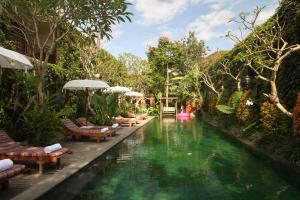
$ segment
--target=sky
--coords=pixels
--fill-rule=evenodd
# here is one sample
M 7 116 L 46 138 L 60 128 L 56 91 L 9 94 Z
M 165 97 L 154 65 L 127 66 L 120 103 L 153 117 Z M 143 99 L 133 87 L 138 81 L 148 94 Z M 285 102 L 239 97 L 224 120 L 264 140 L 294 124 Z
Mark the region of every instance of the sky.
M 252 12 L 258 6 L 265 6 L 258 20 L 259 24 L 265 22 L 270 16 L 274 14 L 275 10 L 278 6 L 278 0 L 126 0 L 133 4 L 129 6 L 129 11 L 133 13 L 132 22 L 127 22 L 113 27 L 113 40 L 103 42 L 102 47 L 114 55 L 117 56 L 123 52 L 128 52 L 146 59 L 146 53 L 149 46 L 156 46 L 159 36 L 165 36 L 173 40 L 178 40 L 183 38 L 190 31 L 194 31 L 198 39 L 204 40 L 210 50 L 208 54 L 212 53 L 218 50 L 230 50 L 235 44 L 225 37 L 227 31 L 231 31 L 236 32 L 238 29 L 238 25 L 234 23 L 229 23 L 230 19 L 238 17 L 239 13 L 244 12 Z

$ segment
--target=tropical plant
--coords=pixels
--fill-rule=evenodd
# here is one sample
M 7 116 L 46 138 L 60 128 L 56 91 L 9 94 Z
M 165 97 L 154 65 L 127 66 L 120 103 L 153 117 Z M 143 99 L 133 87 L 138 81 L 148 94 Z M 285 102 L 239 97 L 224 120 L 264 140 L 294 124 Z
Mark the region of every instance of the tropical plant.
M 237 91 L 233 93 L 229 99 L 228 104 L 229 105 L 216 105 L 216 108 L 221 112 L 227 114 L 231 114 L 235 113 L 236 109 L 239 104 L 241 97 L 243 93 L 241 91 Z M 219 101 L 220 103 L 220 100 Z
M 93 37 L 97 36 L 101 38 L 105 37 L 109 39 L 111 38 L 112 25 L 118 23 L 125 22 L 125 20 L 130 20 L 131 13 L 127 11 L 128 3 L 123 0 L 100 0 L 92 0 L 88 3 L 83 0 L 72 0 L 70 1 L 60 0 L 53 2 L 52 0 L 34 1 L 2 0 L 0 6 L 4 20 L 12 31 L 20 32 L 25 40 L 30 50 L 30 56 L 35 57 L 38 55 L 36 64 L 37 66 L 36 70 L 38 77 L 37 91 L 40 105 L 43 106 L 44 102 L 44 81 L 48 66 L 49 59 L 59 41 L 63 39 L 70 31 L 76 28 L 89 36 Z M 40 31 L 40 26 L 43 25 L 46 31 Z
M 261 106 L 260 111 L 260 115 L 261 119 L 260 120 L 265 131 L 265 133 L 270 135 L 275 134 L 280 134 L 288 132 L 288 128 L 289 122 L 287 118 L 284 114 L 280 112 L 278 108 L 273 104 L 269 102 L 264 102 Z
M 54 108 L 52 104 L 51 99 L 46 99 L 44 108 L 40 106 L 37 100 L 33 101 L 30 107 L 22 116 L 22 128 L 23 132 L 26 136 L 28 143 L 34 145 L 40 145 L 44 146 L 50 144 L 52 140 L 57 136 L 61 129 L 59 118 L 61 113 L 57 113 Z
M 234 108 L 226 105 L 216 105 L 217 110 L 225 114 L 233 114 L 235 110 Z
M 243 124 L 244 125 L 249 125 L 254 119 L 254 112 L 253 105 L 250 105 L 246 102 L 249 102 L 252 94 L 250 90 L 246 90 L 241 96 L 238 106 L 236 110 L 236 116 L 239 122 Z
M 110 125 L 112 122 L 112 117 L 118 116 L 119 112 L 118 99 L 117 95 L 113 94 L 107 95 L 100 95 L 94 94 L 92 98 L 92 103 L 94 107 L 95 113 L 96 114 L 92 116 L 92 121 L 97 124 L 102 125 Z

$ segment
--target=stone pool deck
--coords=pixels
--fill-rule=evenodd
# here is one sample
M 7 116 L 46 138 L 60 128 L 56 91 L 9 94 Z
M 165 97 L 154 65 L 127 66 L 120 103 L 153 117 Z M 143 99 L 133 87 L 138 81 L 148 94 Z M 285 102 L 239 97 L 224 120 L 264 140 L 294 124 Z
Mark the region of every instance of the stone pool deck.
M 130 135 L 153 119 L 155 117 L 148 117 L 148 119 L 141 121 L 141 123 L 136 125 L 133 127 L 125 127 L 117 131 L 117 135 L 113 137 L 109 137 L 107 140 L 100 143 L 96 143 L 96 141 L 91 139 L 81 140 L 75 140 L 69 139 L 61 141 L 62 146 L 66 147 L 72 150 L 73 154 L 67 155 L 62 157 L 60 165 L 58 168 L 45 169 L 45 173 L 41 175 L 37 174 L 37 170 L 33 170 L 28 174 L 22 174 L 18 176 L 10 179 L 9 189 L 0 192 L 0 199 L 3 200 L 13 199 L 14 200 L 32 200 L 40 198 L 41 196 L 57 186 L 57 185 L 61 184 L 67 179 L 71 177 L 91 163 L 113 147 L 118 144 Z

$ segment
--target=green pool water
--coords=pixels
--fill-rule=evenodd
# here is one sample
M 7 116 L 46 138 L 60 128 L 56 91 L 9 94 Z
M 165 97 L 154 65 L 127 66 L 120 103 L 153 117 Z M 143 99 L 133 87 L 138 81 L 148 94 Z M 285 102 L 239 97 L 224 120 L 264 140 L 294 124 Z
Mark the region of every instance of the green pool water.
M 83 199 L 88 200 L 112 199 L 121 200 L 125 199 L 140 200 L 157 200 L 197 199 L 210 200 L 253 200 L 300 199 L 300 191 L 279 176 L 268 166 L 262 161 L 231 141 L 219 131 L 209 125 L 196 120 L 185 122 L 175 121 L 175 119 L 166 119 L 162 120 L 155 119 L 146 126 L 139 130 L 119 145 L 117 156 L 111 165 L 107 166 L 105 172 L 95 178 L 75 199 L 79 200 Z

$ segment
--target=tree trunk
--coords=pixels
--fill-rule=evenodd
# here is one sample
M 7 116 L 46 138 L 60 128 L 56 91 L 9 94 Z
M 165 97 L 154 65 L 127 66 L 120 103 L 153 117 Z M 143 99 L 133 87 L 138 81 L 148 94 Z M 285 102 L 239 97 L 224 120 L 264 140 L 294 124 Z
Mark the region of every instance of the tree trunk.
M 96 113 L 92 107 L 91 102 L 91 98 L 90 93 L 87 89 L 86 93 L 87 99 L 87 104 L 88 108 L 93 115 L 96 115 Z
M 44 101 L 43 86 L 43 81 L 39 78 L 37 89 L 38 97 L 39 105 L 43 107 L 44 107 L 45 103 Z
M 241 81 L 238 77 L 237 82 L 237 91 L 241 91 Z
M 43 107 L 44 107 L 45 103 L 44 94 L 44 87 L 43 89 L 44 81 L 48 65 L 48 63 L 51 51 L 47 51 L 47 52 L 44 59 L 43 58 L 43 50 L 40 50 L 40 56 L 38 68 L 38 82 L 37 89 L 39 105 Z
M 280 103 L 277 90 L 276 83 L 275 81 L 270 81 L 271 89 L 271 98 L 274 98 L 275 100 L 275 104 L 278 109 L 287 116 L 291 118 L 293 117 L 292 113 L 290 112 Z

